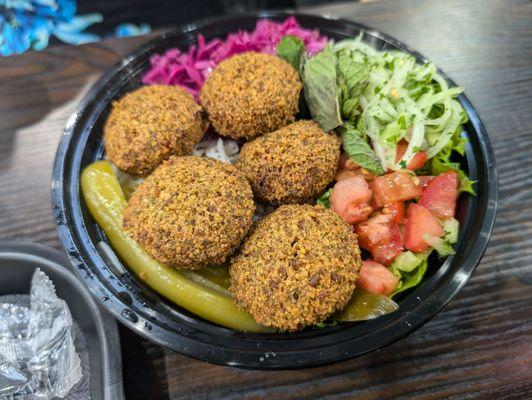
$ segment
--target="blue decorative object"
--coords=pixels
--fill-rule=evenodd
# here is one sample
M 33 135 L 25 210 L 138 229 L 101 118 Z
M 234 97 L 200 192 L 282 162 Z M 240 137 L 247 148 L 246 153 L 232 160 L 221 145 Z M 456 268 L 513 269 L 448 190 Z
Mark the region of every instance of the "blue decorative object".
M 139 26 L 129 23 L 123 23 L 118 25 L 115 29 L 115 35 L 119 37 L 132 36 L 136 36 L 145 34 L 150 33 L 151 29 L 150 25 L 146 24 L 140 24 Z
M 47 47 L 51 37 L 55 37 L 63 42 L 71 44 L 81 44 L 96 41 L 102 38 L 98 35 L 84 32 L 89 26 L 104 21 L 101 13 L 93 13 L 80 16 L 76 16 L 77 8 L 76 0 L 0 0 L 0 55 L 4 56 L 22 53 L 30 49 L 41 50 Z M 142 24 L 138 27 L 132 24 L 124 23 L 116 27 L 115 32 L 116 36 L 126 36 L 144 34 L 150 32 L 150 25 Z

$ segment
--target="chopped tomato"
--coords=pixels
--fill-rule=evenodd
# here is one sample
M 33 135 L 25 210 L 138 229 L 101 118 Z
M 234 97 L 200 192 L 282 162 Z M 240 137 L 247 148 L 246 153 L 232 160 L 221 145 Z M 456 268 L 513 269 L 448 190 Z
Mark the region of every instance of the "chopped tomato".
M 394 216 L 390 214 L 379 214 L 360 224 L 355 228 L 358 235 L 359 246 L 370 252 L 376 261 L 385 265 L 389 265 L 397 255 L 401 253 L 403 249 L 403 237 L 398 225 L 394 220 Z
M 396 148 L 396 153 L 394 162 L 397 164 L 401 159 L 404 155 L 406 151 L 408 146 L 408 142 L 404 139 L 402 139 L 397 143 Z
M 424 190 L 435 177 L 433 176 L 420 176 L 422 175 L 415 177 L 417 178 L 419 182 L 419 186 Z
M 388 295 L 394 291 L 400 279 L 387 268 L 381 264 L 372 260 L 364 260 L 360 269 L 357 283 L 357 287 L 368 292 L 379 294 Z
M 405 248 L 414 252 L 420 252 L 426 250 L 429 246 L 424 239 L 424 235 L 427 234 L 437 237 L 443 236 L 444 232 L 439 222 L 431 213 L 428 209 L 421 205 L 415 203 L 411 203 L 408 208 L 407 213 L 407 219 L 405 227 Z
M 453 169 L 439 175 L 429 183 L 420 198 L 419 204 L 427 208 L 435 217 L 444 219 L 453 217 L 455 213 L 456 204 L 458 196 L 458 192 L 459 182 L 457 174 Z
M 409 200 L 413 199 L 421 195 L 422 191 L 421 187 L 415 182 L 418 182 L 415 176 L 405 172 L 396 172 L 389 174 L 377 177 L 369 184 L 374 194 L 375 203 L 379 208 L 387 204 Z
M 342 217 L 348 224 L 354 224 L 366 220 L 373 210 L 369 203 L 372 197 L 372 193 L 367 183 L 363 177 L 359 175 L 341 180 L 334 185 L 330 198 L 331 209 Z
M 410 170 L 414 171 L 422 167 L 426 162 L 428 158 L 425 152 L 421 151 L 417 152 L 409 163 L 406 168 Z M 396 165 L 401 159 L 404 155 L 406 151 L 408 146 L 408 142 L 406 140 L 402 139 L 397 145 L 395 160 Z
M 394 202 L 396 203 L 387 204 L 383 209 L 383 213 L 393 215 L 394 219 L 395 222 L 399 224 L 404 224 L 406 210 L 404 202 Z
M 426 162 L 428 158 L 425 152 L 421 151 L 416 153 L 407 166 L 407 169 L 414 171 L 423 167 Z

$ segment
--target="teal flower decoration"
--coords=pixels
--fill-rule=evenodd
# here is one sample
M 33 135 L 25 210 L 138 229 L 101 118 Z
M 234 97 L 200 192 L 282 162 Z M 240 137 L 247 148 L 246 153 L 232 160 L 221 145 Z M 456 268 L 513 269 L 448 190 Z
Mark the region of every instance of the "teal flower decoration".
M 88 27 L 103 20 L 102 15 L 98 13 L 76 16 L 77 6 L 75 0 L 0 0 L 0 55 L 18 54 L 26 51 L 31 48 L 35 50 L 41 50 L 47 47 L 50 37 L 54 36 L 64 42 L 71 44 L 80 44 L 95 41 L 99 39 L 98 35 L 82 32 Z
M 151 32 L 151 27 L 147 24 L 141 24 L 137 26 L 131 23 L 123 23 L 118 25 L 115 29 L 115 35 L 118 37 L 132 36 L 136 36 L 146 34 Z
M 99 35 L 86 32 L 86 29 L 92 25 L 104 21 L 101 13 L 95 13 L 83 15 L 76 15 L 77 9 L 76 0 L 0 0 L 0 55 L 5 56 L 22 53 L 30 49 L 40 51 L 47 47 L 51 38 L 54 37 L 63 42 L 70 44 L 82 44 L 96 41 L 102 39 Z M 149 33 L 151 29 L 148 24 L 135 25 L 130 23 L 124 23 L 116 26 L 114 36 L 129 36 Z

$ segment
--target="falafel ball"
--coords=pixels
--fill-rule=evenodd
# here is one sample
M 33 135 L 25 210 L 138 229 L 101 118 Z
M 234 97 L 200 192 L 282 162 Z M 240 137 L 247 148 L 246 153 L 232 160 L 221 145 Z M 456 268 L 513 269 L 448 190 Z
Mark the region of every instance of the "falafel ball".
M 237 248 L 251 226 L 255 208 L 252 192 L 248 182 L 232 165 L 213 159 L 191 156 L 172 157 L 157 168 L 133 193 L 126 208 L 124 216 L 124 227 L 138 243 L 156 259 L 163 263 L 179 268 L 195 269 L 208 265 L 217 265 L 223 263 Z
M 230 290 L 239 305 L 250 312 L 257 322 L 263 325 L 289 331 L 295 331 L 322 321 L 336 311 L 344 307 L 349 300 L 355 287 L 355 282 L 361 263 L 360 253 L 356 235 L 342 219 L 332 211 L 321 206 L 299 205 L 284 205 L 257 223 L 242 246 L 239 254 L 232 259 L 230 270 Z
M 255 195 L 260 199 L 275 205 L 307 202 L 321 194 L 334 178 L 340 153 L 340 139 L 334 133 L 326 134 L 315 121 L 305 120 L 300 120 L 276 131 L 268 133 L 245 144 L 241 149 L 236 167 L 243 172 L 250 183 Z
M 145 86 L 127 94 L 113 104 L 112 109 L 104 126 L 104 135 L 105 147 L 108 158 L 116 164 L 120 169 L 133 175 L 146 175 L 171 155 L 189 155 L 196 143 L 201 140 L 208 126 L 207 121 L 201 107 L 185 89 L 173 86 L 152 85 L 154 86 Z
M 277 56 L 259 53 L 247 52 L 232 57 L 221 62 L 212 72 L 207 79 L 200 93 L 200 100 L 208 115 L 209 121 L 219 134 L 236 139 L 244 138 L 249 139 L 274 130 L 293 122 L 298 109 L 299 94 L 302 87 L 298 74 L 292 66 Z

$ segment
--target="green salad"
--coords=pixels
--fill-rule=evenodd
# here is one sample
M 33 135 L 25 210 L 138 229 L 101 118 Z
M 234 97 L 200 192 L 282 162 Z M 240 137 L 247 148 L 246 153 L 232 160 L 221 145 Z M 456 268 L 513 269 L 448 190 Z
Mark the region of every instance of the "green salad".
M 278 45 L 278 54 L 299 71 L 304 87 L 304 99 L 311 116 L 326 131 L 335 131 L 342 138 L 342 146 L 346 156 L 337 176 L 337 183 L 326 191 L 316 202 L 320 205 L 333 208 L 349 223 L 353 225 L 359 236 L 359 244 L 372 255 L 365 263 L 369 278 L 380 273 L 372 263 L 377 261 L 387 268 L 390 283 L 386 289 L 376 291 L 392 296 L 419 284 L 427 270 L 429 255 L 435 250 L 441 258 L 454 253 L 453 245 L 458 241 L 459 222 L 454 218 L 457 196 L 463 192 L 474 194 L 473 183 L 458 162 L 453 161 L 453 153 L 464 155 L 466 139 L 461 136 L 462 126 L 467 120 L 467 115 L 456 98 L 463 90 L 458 87 L 450 87 L 432 62 L 419 64 L 414 56 L 395 50 L 377 50 L 364 43 L 361 37 L 330 43 L 320 52 L 308 58 L 300 38 L 285 36 Z M 363 190 L 372 191 L 371 195 L 378 204 L 371 204 L 369 215 L 360 210 L 368 204 L 360 200 Z M 394 221 L 390 222 L 388 217 L 380 216 L 394 214 Z M 384 232 L 379 239 L 374 232 Z M 422 188 L 417 191 L 411 181 Z M 344 179 L 351 179 L 351 185 L 347 184 Z M 419 243 L 411 243 L 414 236 Z M 425 214 L 426 208 L 433 212 Z M 423 229 L 426 224 L 432 229 Z

